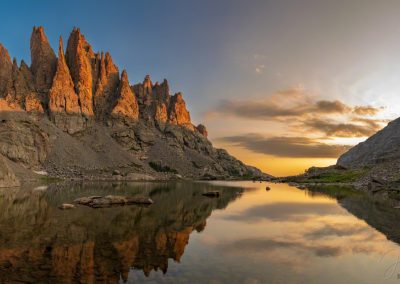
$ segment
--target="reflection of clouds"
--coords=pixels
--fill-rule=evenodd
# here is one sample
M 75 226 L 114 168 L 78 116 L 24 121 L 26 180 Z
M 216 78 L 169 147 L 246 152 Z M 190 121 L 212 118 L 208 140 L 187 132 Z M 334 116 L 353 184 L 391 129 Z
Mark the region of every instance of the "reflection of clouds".
M 238 240 L 228 244 L 225 244 L 220 247 L 223 251 L 234 252 L 246 253 L 255 252 L 260 252 L 275 250 L 287 249 L 294 250 L 306 254 L 310 253 L 320 257 L 330 257 L 337 256 L 341 254 L 341 247 L 336 246 L 324 245 L 318 245 L 306 244 L 302 242 L 295 241 L 291 241 L 272 239 L 245 239 L 241 240 Z
M 305 236 L 309 239 L 317 239 L 331 237 L 335 237 L 352 236 L 356 234 L 365 233 L 369 232 L 371 229 L 367 226 L 359 224 L 345 224 L 336 223 L 332 224 L 326 224 L 322 227 L 310 232 L 306 233 Z
M 245 210 L 239 214 L 225 216 L 224 219 L 238 221 L 250 221 L 254 222 L 266 219 L 273 221 L 304 221 L 317 216 L 319 217 L 323 215 L 344 215 L 347 213 L 343 209 L 337 206 L 337 204 L 317 203 L 308 202 L 304 203 L 284 202 L 278 202 L 278 203 L 258 205 Z
M 276 202 L 276 203 L 253 206 L 234 215 L 225 216 L 224 220 L 237 221 L 239 226 L 244 225 L 246 229 L 251 222 L 266 229 L 259 234 L 248 237 L 242 235 L 238 238 L 221 241 L 214 245 L 217 250 L 230 256 L 241 255 L 250 255 L 268 263 L 282 265 L 298 270 L 306 269 L 307 264 L 322 258 L 327 259 L 358 255 L 369 255 L 378 261 L 381 255 L 385 253 L 389 246 L 386 238 L 382 234 L 370 227 L 365 222 L 350 216 L 346 210 L 335 203 L 309 202 L 300 203 L 292 202 Z
M 287 256 L 292 255 L 297 258 L 299 253 L 305 256 L 328 257 L 337 257 L 346 254 L 362 253 L 365 254 L 381 254 L 385 252 L 385 248 L 381 245 L 387 241 L 376 231 L 371 234 L 369 226 L 356 225 L 357 229 L 350 229 L 354 225 L 350 223 L 339 225 L 343 228 L 347 227 L 347 230 L 341 229 L 343 238 L 339 239 L 335 238 L 334 240 L 322 237 L 318 239 L 313 238 L 322 231 L 320 227 L 314 231 L 307 232 L 307 227 L 300 235 L 273 237 L 245 238 L 219 244 L 219 250 L 229 253 L 238 253 L 242 254 L 255 253 L 259 253 L 265 255 L 266 252 L 274 254 L 277 250 L 283 255 Z M 337 235 L 339 230 L 333 233 Z

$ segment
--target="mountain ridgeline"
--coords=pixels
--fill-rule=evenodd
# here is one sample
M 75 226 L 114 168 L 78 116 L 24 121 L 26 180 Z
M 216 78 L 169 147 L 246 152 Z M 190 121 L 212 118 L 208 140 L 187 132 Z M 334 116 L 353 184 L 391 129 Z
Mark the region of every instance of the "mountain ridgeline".
M 207 131 L 204 125 L 193 125 L 182 94 L 178 93 L 171 95 L 168 81 L 153 83 L 148 74 L 142 83 L 130 85 L 127 72 L 123 70 L 121 74 L 109 53 L 95 52 L 78 28 L 74 28 L 69 37 L 65 52 L 61 36 L 59 42 L 58 57 L 50 45 L 42 27 L 34 27 L 30 41 L 31 59 L 31 67 L 23 61 L 18 65 L 16 58 L 12 61 L 7 50 L 0 43 L 0 166 L 6 170 L 0 177 L 4 186 L 13 184 L 16 176 L 33 177 L 32 170 L 46 170 L 51 176 L 96 179 L 160 179 L 180 176 L 199 179 L 268 177 L 258 169 L 248 166 L 231 156 L 224 150 L 214 148 L 207 138 Z

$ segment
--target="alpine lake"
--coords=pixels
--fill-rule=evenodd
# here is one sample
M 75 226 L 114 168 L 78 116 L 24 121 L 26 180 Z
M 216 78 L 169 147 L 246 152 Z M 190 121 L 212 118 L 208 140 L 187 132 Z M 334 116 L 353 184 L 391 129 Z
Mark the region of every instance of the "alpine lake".
M 324 187 L 309 189 L 300 189 L 284 184 L 275 184 L 246 181 L 225 182 L 221 182 L 111 183 L 64 183 L 45 186 L 30 186 L 0 190 L 0 283 L 250 283 L 400 283 L 400 209 L 395 208 L 395 201 L 381 198 L 342 187 Z M 69 210 L 59 210 L 59 204 L 70 203 L 80 197 L 114 195 L 150 197 L 155 203 L 147 206 L 130 205 L 96 209 L 81 205 Z M 220 197 L 206 197 L 203 193 L 218 190 Z

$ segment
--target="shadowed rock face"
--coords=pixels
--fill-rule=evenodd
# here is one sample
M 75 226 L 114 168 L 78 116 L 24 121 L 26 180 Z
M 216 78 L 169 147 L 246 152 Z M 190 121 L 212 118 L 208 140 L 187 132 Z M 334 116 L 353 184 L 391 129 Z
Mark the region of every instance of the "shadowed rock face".
M 6 97 L 10 91 L 12 78 L 12 64 L 11 59 L 8 52 L 4 46 L 0 44 L 0 97 Z
M 142 83 L 131 86 L 126 71 L 122 72 L 121 76 L 109 53 L 95 53 L 79 29 L 75 27 L 69 37 L 65 55 L 62 39 L 60 38 L 57 58 L 49 44 L 43 27 L 34 27 L 31 39 L 32 64 L 30 68 L 23 62 L 18 66 L 17 61 L 12 62 L 6 49 L 0 44 L 0 135 L 6 139 L 0 142 L 0 154 L 14 162 L 23 163 L 24 167 L 37 170 L 45 170 L 53 175 L 61 177 L 110 178 L 110 173 L 115 169 L 122 169 L 125 176 L 133 172 L 138 172 L 155 175 L 163 180 L 177 174 L 191 178 L 205 178 L 210 179 L 236 177 L 258 177 L 263 175 L 259 170 L 245 165 L 222 150 L 215 149 L 207 138 L 207 129 L 201 125 L 194 127 L 181 92 L 171 96 L 168 81 L 153 83 L 148 74 Z
M 57 59 L 55 54 L 49 43 L 44 31 L 43 27 L 34 27 L 32 33 L 30 45 L 31 53 L 31 59 L 32 63 L 30 68 L 32 73 L 36 88 L 41 96 L 42 102 L 46 104 L 48 100 L 47 94 L 51 87 L 56 68 Z
M 189 241 L 190 235 L 195 231 L 199 232 L 205 229 L 207 219 L 214 210 L 226 207 L 243 190 L 236 188 L 218 188 L 221 192 L 220 198 L 212 199 L 202 196 L 202 192 L 211 185 L 199 184 L 144 184 L 137 186 L 127 186 L 106 184 L 80 185 L 67 184 L 50 188 L 45 192 L 38 190 L 8 190 L 0 191 L 0 227 L 2 231 L 0 238 L 0 283 L 7 283 L 20 281 L 33 282 L 40 282 L 45 279 L 53 283 L 90 283 L 97 282 L 118 283 L 120 279 L 127 280 L 130 269 L 142 270 L 145 275 L 149 275 L 153 270 L 160 270 L 167 274 L 169 258 L 179 262 Z M 83 206 L 67 211 L 57 209 L 58 205 L 86 195 L 103 195 L 114 192 L 126 195 L 145 195 L 151 197 L 155 203 L 149 207 L 132 206 L 98 209 L 93 209 Z

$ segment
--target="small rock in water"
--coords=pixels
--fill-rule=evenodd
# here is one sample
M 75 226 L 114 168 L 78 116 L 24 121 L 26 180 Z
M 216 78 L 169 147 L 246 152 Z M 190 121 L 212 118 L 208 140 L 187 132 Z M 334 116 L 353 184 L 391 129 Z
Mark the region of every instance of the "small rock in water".
M 58 208 L 62 210 L 67 210 L 75 208 L 75 205 L 71 204 L 69 204 L 65 203 L 65 204 L 60 205 Z
M 266 188 L 266 191 L 272 190 L 271 189 L 268 185 Z

